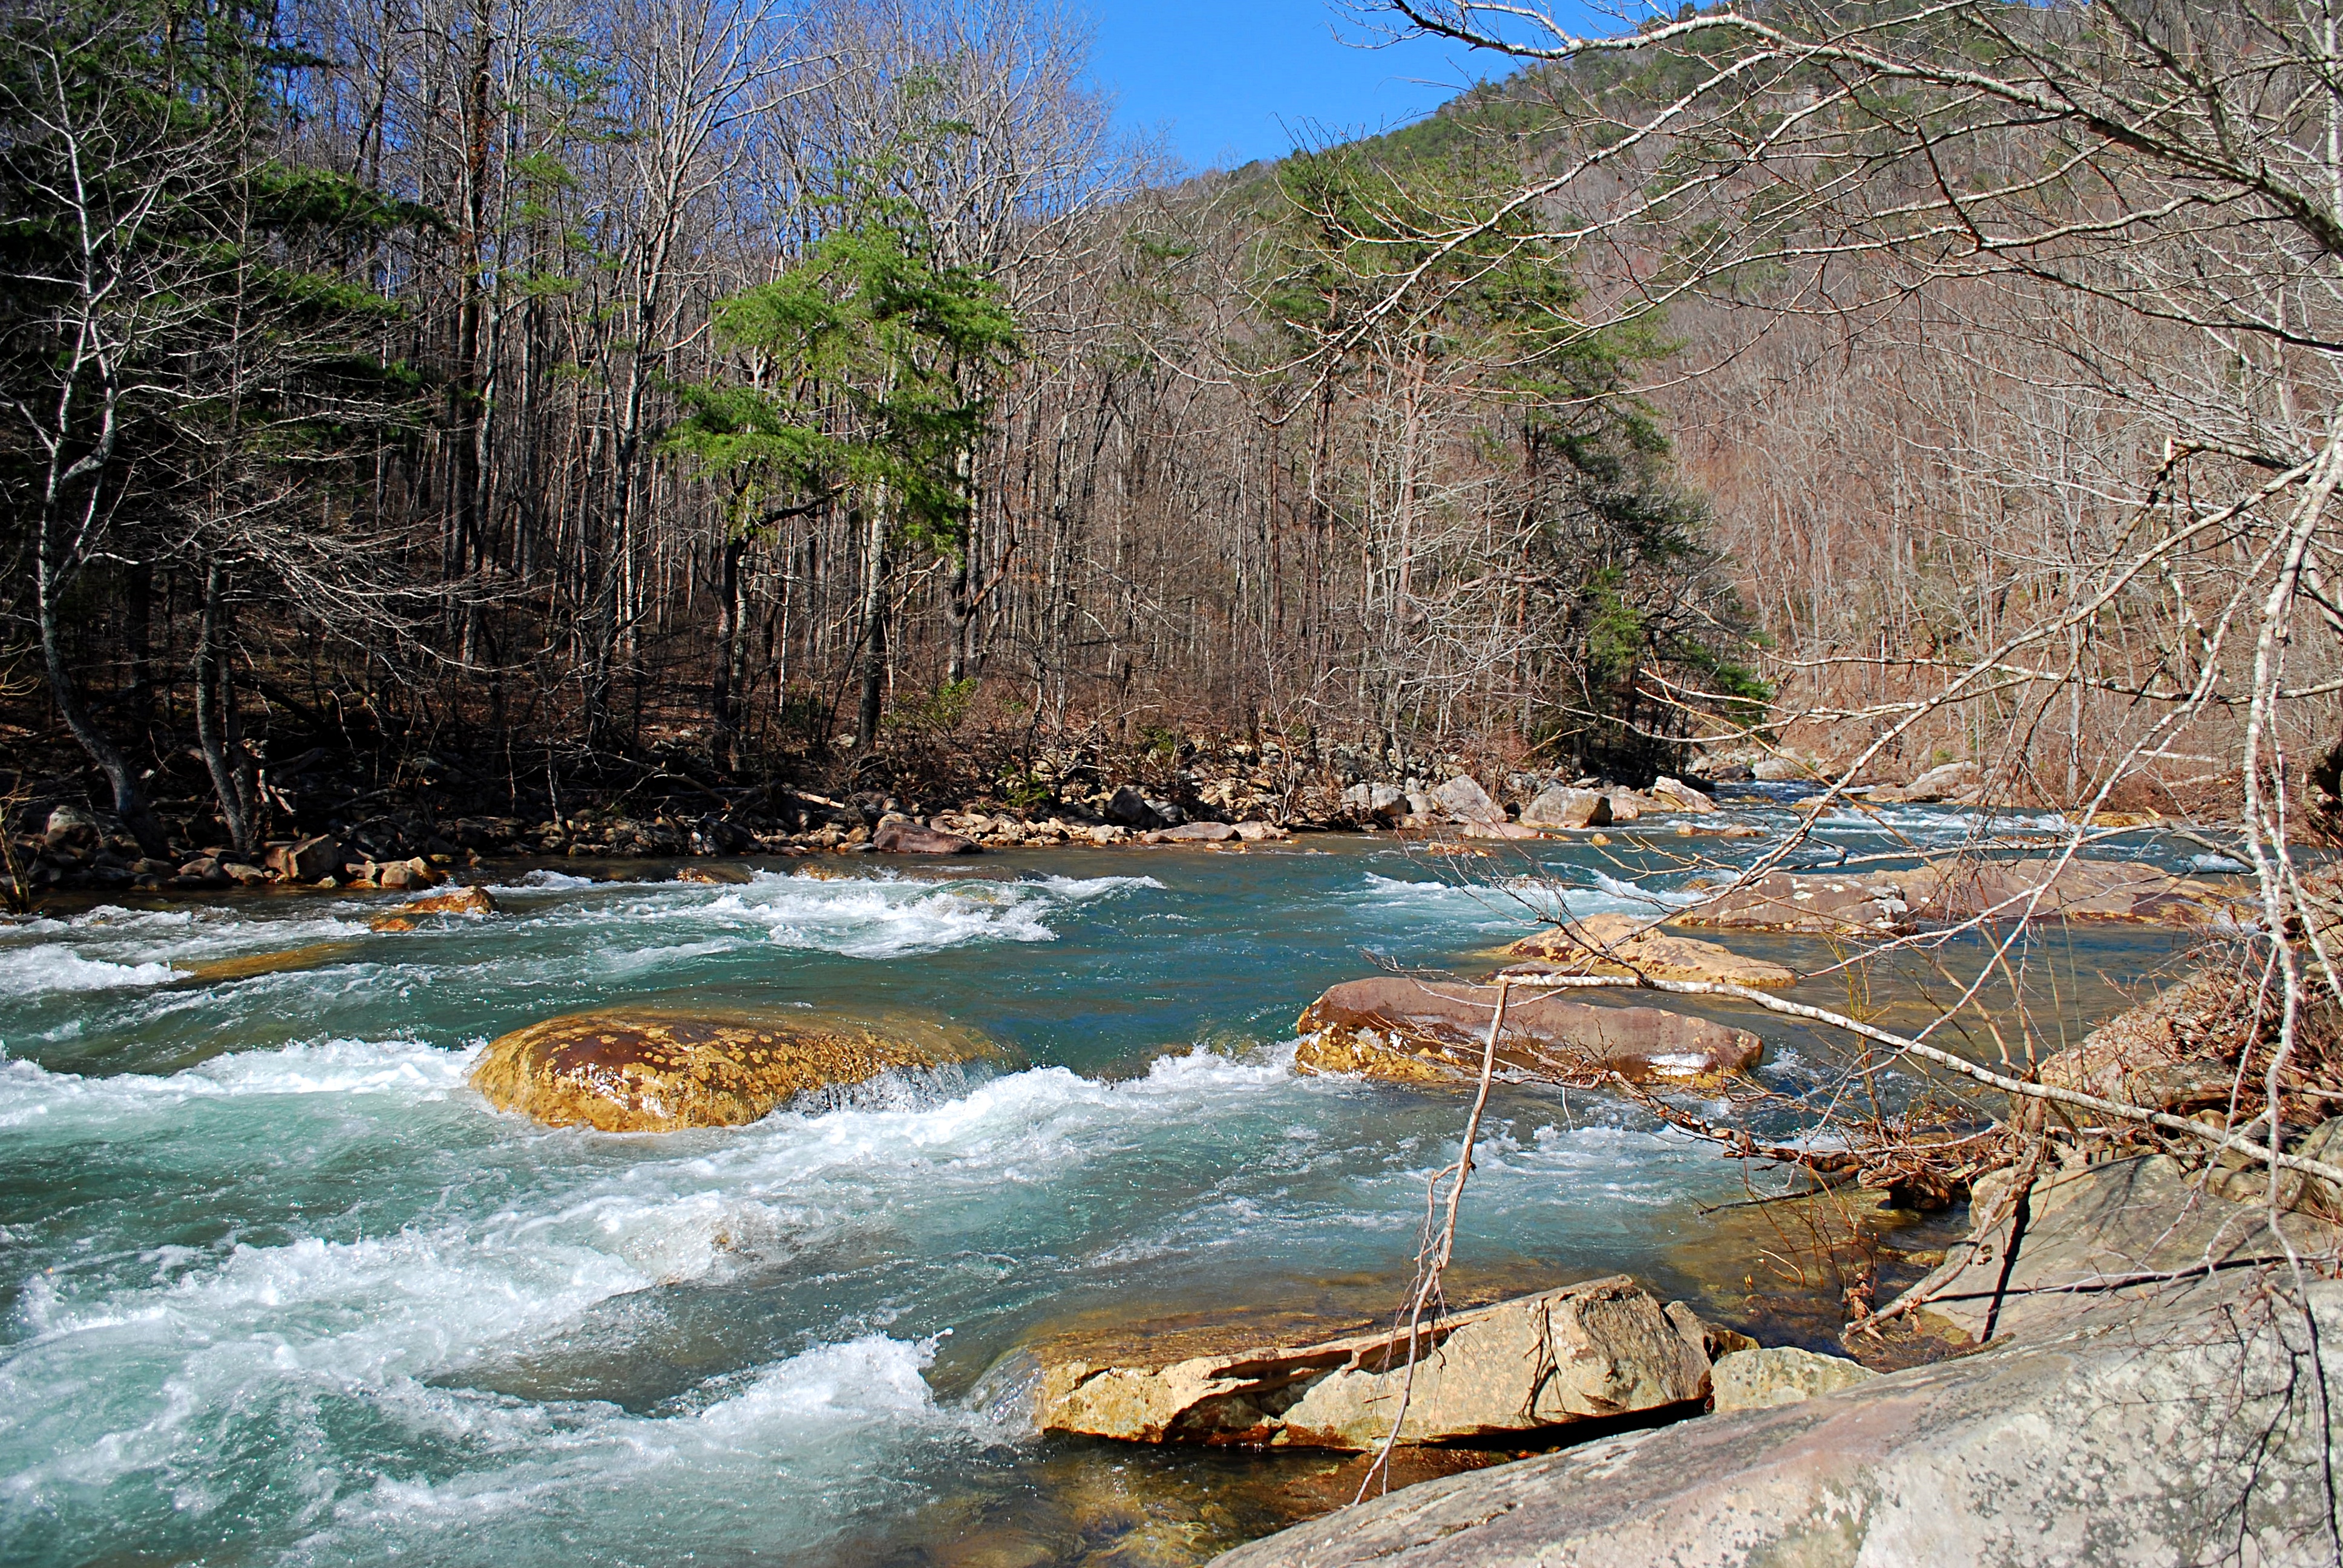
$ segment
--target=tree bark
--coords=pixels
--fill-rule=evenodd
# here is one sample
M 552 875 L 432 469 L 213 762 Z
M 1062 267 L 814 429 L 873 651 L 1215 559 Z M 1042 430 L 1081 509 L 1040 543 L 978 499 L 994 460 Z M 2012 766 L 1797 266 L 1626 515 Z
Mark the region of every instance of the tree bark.
M 236 849 L 249 851 L 256 844 L 254 797 L 249 764 L 236 729 L 233 678 L 219 653 L 224 629 L 228 572 L 224 563 L 215 558 L 206 567 L 203 604 L 194 663 L 198 743 L 211 778 L 221 814 Z
M 868 753 L 874 747 L 879 730 L 888 664 L 887 624 L 889 570 L 886 498 L 883 492 L 874 499 L 868 521 L 863 612 L 864 643 L 856 741 L 857 753 Z

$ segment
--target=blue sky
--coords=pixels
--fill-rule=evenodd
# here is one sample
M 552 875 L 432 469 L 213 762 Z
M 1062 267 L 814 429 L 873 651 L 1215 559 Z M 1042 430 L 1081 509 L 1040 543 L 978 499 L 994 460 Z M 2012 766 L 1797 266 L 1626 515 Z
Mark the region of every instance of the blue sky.
M 1192 170 L 1290 152 L 1297 135 L 1372 133 L 1419 117 L 1481 75 L 1503 74 L 1505 61 L 1424 39 L 1382 49 L 1357 48 L 1368 31 L 1324 0 L 1072 0 L 1096 25 L 1092 75 L 1118 101 L 1118 121 L 1128 129 L 1163 132 L 1172 148 Z

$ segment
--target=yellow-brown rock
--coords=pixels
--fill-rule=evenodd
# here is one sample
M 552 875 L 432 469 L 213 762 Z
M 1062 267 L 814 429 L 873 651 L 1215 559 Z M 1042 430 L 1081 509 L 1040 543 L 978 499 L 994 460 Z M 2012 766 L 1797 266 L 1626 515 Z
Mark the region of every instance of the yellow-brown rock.
M 1524 939 L 1506 949 L 1509 955 L 1536 960 L 1552 972 L 1594 975 L 1640 974 L 1657 980 L 1725 983 L 1763 988 L 1793 986 L 1800 977 L 1785 966 L 1736 953 L 1722 945 L 1657 930 L 1631 916 L 1600 913 Z
M 465 887 L 414 900 L 368 922 L 375 932 L 398 932 L 417 930 L 417 918 L 435 914 L 491 915 L 499 911 L 492 896 L 482 887 Z
M 338 961 L 356 953 L 358 944 L 347 940 L 316 944 L 308 947 L 216 960 L 193 967 L 179 975 L 177 984 L 225 983 L 272 974 L 310 969 Z
M 908 1020 L 880 1023 L 761 1013 L 709 1014 L 626 1010 L 573 1014 L 543 1021 L 503 1036 L 487 1048 L 470 1081 L 493 1103 L 554 1126 L 587 1125 L 605 1131 L 649 1131 L 748 1124 L 807 1091 L 860 1082 L 893 1069 L 930 1065 L 968 1055 L 965 1044 L 938 1029 Z

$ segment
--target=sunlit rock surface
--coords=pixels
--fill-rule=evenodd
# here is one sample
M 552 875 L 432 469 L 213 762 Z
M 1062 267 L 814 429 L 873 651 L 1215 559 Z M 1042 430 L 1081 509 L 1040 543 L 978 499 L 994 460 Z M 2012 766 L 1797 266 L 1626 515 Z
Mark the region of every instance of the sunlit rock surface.
M 1166 1342 L 1180 1359 L 1168 1361 L 1144 1332 L 1133 1334 L 1125 1360 L 1093 1343 L 1069 1358 L 1043 1349 L 1035 1416 L 1042 1430 L 1141 1442 L 1367 1449 L 1383 1442 L 1405 1411 L 1399 1441 L 1418 1443 L 1474 1440 L 1662 1408 L 1703 1399 L 1708 1392 L 1708 1359 L 1655 1299 L 1623 1275 L 1451 1314 L 1423 1336 L 1410 1385 L 1405 1334 L 1387 1328 L 1292 1347 L 1237 1342 L 1193 1354 L 1194 1340 Z
M 587 1125 L 605 1131 L 661 1131 L 685 1128 L 744 1125 L 806 1091 L 858 1083 L 891 1070 L 930 1066 L 967 1053 L 942 1031 L 903 1023 L 884 1026 L 819 1021 L 766 1014 L 695 1014 L 629 1010 L 583 1013 L 557 1018 L 508 1034 L 491 1043 L 473 1070 L 471 1081 L 492 1103 L 554 1126 Z
M 1381 976 L 1337 984 L 1302 1012 L 1296 1027 L 1303 1039 L 1295 1063 L 1306 1071 L 1348 1073 L 1387 1081 L 1432 1083 L 1470 1081 L 1476 1078 L 1499 988 Z M 1762 1049 L 1756 1035 L 1724 1024 L 1653 1008 L 1598 1006 L 1520 988 L 1512 996 L 1495 1053 L 1503 1066 L 1536 1075 L 1570 1079 L 1616 1073 L 1630 1080 L 1703 1078 L 1747 1070 L 1758 1061 Z

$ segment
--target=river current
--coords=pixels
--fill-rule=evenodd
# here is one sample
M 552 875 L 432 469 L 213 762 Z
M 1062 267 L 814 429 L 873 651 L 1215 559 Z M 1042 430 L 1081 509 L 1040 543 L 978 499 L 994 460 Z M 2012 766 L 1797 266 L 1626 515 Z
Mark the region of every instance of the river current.
M 496 919 L 376 935 L 367 926 L 397 895 L 317 894 L 68 907 L 0 929 L 0 1554 L 10 1564 L 441 1563 L 1186 1563 L 1312 1509 L 1306 1485 L 1330 1461 L 1143 1452 L 1041 1438 L 986 1367 L 1042 1329 L 1242 1307 L 1387 1312 L 1410 1270 L 1427 1175 L 1455 1155 L 1458 1100 L 1292 1072 L 1292 1020 L 1317 991 L 1380 960 L 1486 972 L 1488 950 L 1530 930 L 1523 859 L 1465 863 L 1514 890 L 1456 885 L 1450 868 L 1383 840 L 1322 837 L 1240 851 L 1081 849 L 914 867 L 840 857 L 766 863 L 738 886 L 674 882 L 670 866 L 512 869 Z M 668 1007 L 807 1006 L 946 1017 L 1000 1043 L 1001 1060 L 861 1087 L 734 1131 L 639 1137 L 546 1129 L 491 1109 L 465 1082 L 484 1041 L 538 1018 L 619 1001 Z M 1624 1271 L 1727 1322 L 1746 1314 L 1752 1261 L 1700 1210 L 1747 1196 L 1749 1172 L 1602 1098 L 1519 1086 L 1496 1094 L 1459 1243 L 1459 1280 L 1509 1290 Z M 2170 939 L 2131 931 L 2061 937 L 2060 1001 L 2081 1027 L 2163 961 Z M 1636 907 L 1624 850 L 1544 845 L 1537 859 L 1579 912 Z M 1832 820 L 1804 861 L 1966 832 L 1960 814 L 1920 809 Z M 1744 1019 L 1768 1039 L 1767 1081 L 1794 1091 L 1814 1081 L 1830 1048 L 1795 1027 Z M 308 949 L 294 967 L 200 983 L 186 971 L 222 960 Z M 1701 839 L 1702 853 L 1747 858 L 1761 843 Z M 1828 953 L 1775 942 L 1809 969 Z M 2148 849 L 2180 869 L 2191 848 Z

